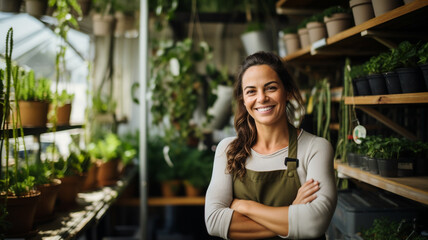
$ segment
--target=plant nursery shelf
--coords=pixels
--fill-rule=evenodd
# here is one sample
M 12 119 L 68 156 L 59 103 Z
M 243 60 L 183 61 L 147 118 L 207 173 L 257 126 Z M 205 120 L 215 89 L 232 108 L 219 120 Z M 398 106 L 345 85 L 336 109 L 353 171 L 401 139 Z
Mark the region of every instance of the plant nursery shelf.
M 351 167 L 345 163 L 335 162 L 335 167 L 339 173 L 341 173 L 350 177 L 361 181 L 377 187 L 413 200 L 424 204 L 428 204 L 428 176 L 412 177 L 387 178 L 364 171 L 357 168 Z
M 46 133 L 50 130 L 49 126 L 45 127 L 25 127 L 23 128 L 24 134 L 25 136 L 32 135 L 39 135 L 45 133 Z M 62 131 L 74 129 L 78 129 L 83 127 L 83 125 L 81 124 L 77 124 L 75 125 L 71 125 L 57 126 L 57 131 Z M 8 130 L 10 131 L 9 136 L 13 137 L 12 136 L 12 130 Z M 18 134 L 20 137 L 20 131 L 18 128 Z
M 350 105 L 367 105 L 390 104 L 421 104 L 428 103 L 428 92 L 421 92 L 419 93 L 394 94 L 384 95 L 359 96 L 355 97 L 345 97 L 345 104 Z
M 205 203 L 205 197 L 201 196 L 199 197 L 157 197 L 149 198 L 148 201 L 148 205 L 151 206 L 157 206 L 176 205 L 204 205 Z
M 114 185 L 102 188 L 92 192 L 82 193 L 78 193 L 77 204 L 72 210 L 65 212 L 57 212 L 54 217 L 54 221 L 37 226 L 37 234 L 34 236 L 26 239 L 50 239 L 54 240 L 65 239 L 76 239 L 86 230 L 89 225 L 97 223 L 105 214 L 110 207 L 123 192 L 137 173 L 138 169 L 136 166 L 127 170 L 123 176 L 123 178 Z
M 388 48 L 378 40 L 384 38 L 385 36 L 397 38 L 404 40 L 410 35 L 427 36 L 428 8 L 428 1 L 424 0 L 416 0 L 411 3 L 403 5 L 380 16 L 371 19 L 363 23 L 350 28 L 326 39 L 321 40 L 311 46 L 299 50 L 285 57 L 284 60 L 293 63 L 300 63 L 304 64 L 308 62 L 322 62 L 328 60 L 335 60 L 350 56 L 356 57 L 361 56 L 366 57 L 386 51 Z M 402 33 L 404 28 L 407 34 Z M 377 38 L 376 34 L 380 34 Z

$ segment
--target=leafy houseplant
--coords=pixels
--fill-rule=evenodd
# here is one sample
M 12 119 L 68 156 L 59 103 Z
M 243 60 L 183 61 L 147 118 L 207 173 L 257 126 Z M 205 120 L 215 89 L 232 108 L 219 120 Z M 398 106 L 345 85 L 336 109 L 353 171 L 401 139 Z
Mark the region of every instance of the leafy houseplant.
M 419 49 L 418 50 L 418 61 L 419 67 L 422 71 L 425 82 L 425 85 L 428 90 L 428 42 L 425 43 L 420 45 Z
M 18 66 L 16 70 L 17 74 L 17 83 L 16 94 L 20 110 L 20 116 L 23 126 L 29 127 L 46 126 L 47 118 L 48 106 L 51 101 L 51 81 L 46 78 L 40 78 L 36 80 L 33 69 L 27 72 L 19 67 Z
M 54 92 L 53 103 L 49 105 L 49 110 L 48 117 L 50 122 L 55 122 L 57 126 L 58 125 L 69 125 L 70 118 L 71 112 L 72 102 L 74 98 L 74 94 L 72 93 L 68 93 L 65 89 L 61 91 L 61 94 L 55 93 Z M 54 110 L 54 106 L 56 106 L 56 111 Z
M 323 20 L 326 25 L 328 36 L 330 37 L 351 27 L 352 25 L 352 21 L 351 19 L 352 17 L 350 13 L 350 9 L 346 9 L 341 7 L 342 6 L 333 6 L 329 8 L 328 8 L 323 11 L 324 16 Z
M 418 58 L 417 51 L 418 53 L 418 48 L 417 44 L 412 44 L 408 41 L 404 41 L 399 44 L 397 48 L 396 48 L 399 65 L 397 71 L 403 93 L 408 93 L 424 91 L 425 88 L 423 80 L 418 71 L 417 66 Z
M 117 135 L 112 133 L 110 133 L 105 136 L 105 138 L 89 144 L 88 151 L 91 157 L 97 159 L 99 166 L 97 177 L 97 181 L 99 186 L 105 186 L 113 184 L 116 182 L 119 176 L 118 166 L 119 164 L 119 149 L 121 145 L 121 141 Z
M 387 90 L 386 83 L 384 78 L 381 74 L 382 70 L 382 55 L 378 55 L 380 56 L 375 56 L 371 57 L 369 61 L 365 63 L 365 65 L 366 71 L 370 74 L 367 76 L 372 95 L 376 95 L 387 94 Z
M 327 30 L 324 21 L 324 15 L 322 12 L 313 15 L 309 18 L 306 27 L 308 30 L 309 37 L 311 44 L 323 38 L 327 38 Z
M 150 82 L 152 93 L 152 104 L 151 111 L 153 118 L 153 123 L 158 126 L 163 128 L 165 132 L 165 139 L 169 142 L 178 139 L 186 142 L 190 137 L 202 138 L 201 129 L 193 122 L 193 115 L 198 106 L 198 95 L 202 93 L 204 86 L 208 86 L 207 78 L 197 72 L 196 64 L 211 59 L 211 51 L 209 47 L 205 42 L 201 42 L 197 47 L 190 38 L 183 41 L 174 42 L 172 41 L 161 42 L 157 49 L 156 56 L 152 58 L 151 66 L 151 77 Z M 210 89 L 206 94 L 213 94 Z

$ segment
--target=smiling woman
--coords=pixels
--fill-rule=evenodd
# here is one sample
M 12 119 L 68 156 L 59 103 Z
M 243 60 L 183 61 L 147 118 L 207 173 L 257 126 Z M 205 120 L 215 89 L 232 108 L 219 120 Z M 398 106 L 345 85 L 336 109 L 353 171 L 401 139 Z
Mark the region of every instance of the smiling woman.
M 247 57 L 241 66 L 235 86 L 235 98 L 237 102 L 237 109 L 235 117 L 235 126 L 237 137 L 226 138 L 219 143 L 216 150 L 212 179 L 206 195 L 205 214 L 206 224 L 209 234 L 224 238 L 239 239 L 280 239 L 285 237 L 295 239 L 325 239 L 325 232 L 330 222 L 337 201 L 333 165 L 333 153 L 331 145 L 327 140 L 308 133 L 301 129 L 296 129 L 292 124 L 294 120 L 294 109 L 292 102 L 303 103 L 295 83 L 286 70 L 280 58 L 272 53 L 259 52 Z

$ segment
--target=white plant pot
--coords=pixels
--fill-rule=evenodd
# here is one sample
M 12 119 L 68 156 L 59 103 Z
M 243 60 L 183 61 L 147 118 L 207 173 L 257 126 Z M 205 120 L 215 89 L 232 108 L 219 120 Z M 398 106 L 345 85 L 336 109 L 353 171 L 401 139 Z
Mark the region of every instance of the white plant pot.
M 271 52 L 273 50 L 273 46 L 272 35 L 267 31 L 251 31 L 253 32 L 248 32 L 241 35 L 241 39 L 244 45 L 247 55 L 250 55 L 259 51 Z
M 219 85 L 217 88 L 217 98 L 213 106 L 209 109 L 208 108 L 208 113 L 213 116 L 213 118 L 208 125 L 209 130 L 219 129 L 223 128 L 225 124 L 229 121 L 229 118 L 232 112 L 232 108 L 233 88 L 232 86 Z

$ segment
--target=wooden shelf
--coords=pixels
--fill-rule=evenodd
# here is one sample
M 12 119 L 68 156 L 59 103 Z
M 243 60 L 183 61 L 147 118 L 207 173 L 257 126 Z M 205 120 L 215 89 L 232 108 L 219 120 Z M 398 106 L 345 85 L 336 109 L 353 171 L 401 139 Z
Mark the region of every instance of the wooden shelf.
M 67 239 L 77 239 L 90 225 L 98 223 L 108 210 L 110 207 L 123 192 L 138 172 L 138 167 L 134 167 L 127 170 L 123 176 L 124 177 L 115 184 L 111 186 L 104 187 L 95 191 L 83 193 L 79 193 L 77 199 L 77 205 L 69 211 L 60 211 L 56 212 L 53 221 L 43 224 L 37 226 L 37 234 L 27 239 L 50 239 L 54 240 Z
M 361 170 L 358 168 L 351 167 L 344 163 L 335 162 L 335 167 L 339 173 L 343 174 L 350 177 L 361 181 L 377 187 L 413 200 L 424 204 L 428 204 L 428 176 L 412 177 L 388 178 L 382 177 L 378 175 L 372 174 L 366 171 Z
M 348 56 L 371 56 L 388 50 L 388 48 L 370 36 L 362 37 L 368 29 L 377 33 L 394 33 L 401 32 L 393 35 L 404 40 L 410 35 L 418 35 L 419 38 L 428 36 L 428 31 L 426 27 L 428 20 L 428 1 L 424 0 L 415 0 L 414 2 L 401 6 L 382 15 L 371 19 L 363 23 L 348 29 L 326 39 L 326 44 L 319 48 L 311 51 L 311 47 L 307 47 L 285 57 L 284 60 L 289 62 L 307 64 L 307 62 L 321 62 L 327 60 L 343 59 Z M 405 28 L 406 34 L 402 33 Z
M 148 206 L 155 206 L 180 205 L 199 205 L 203 206 L 205 203 L 205 197 L 201 196 L 202 197 L 154 197 L 148 198 Z
M 397 94 L 383 95 L 360 96 L 354 97 L 345 97 L 345 104 L 350 105 L 368 105 L 391 104 L 419 104 L 428 103 L 428 92 L 422 92 L 420 93 Z

